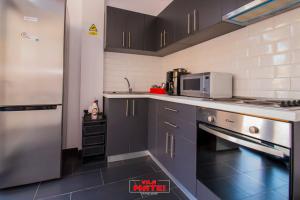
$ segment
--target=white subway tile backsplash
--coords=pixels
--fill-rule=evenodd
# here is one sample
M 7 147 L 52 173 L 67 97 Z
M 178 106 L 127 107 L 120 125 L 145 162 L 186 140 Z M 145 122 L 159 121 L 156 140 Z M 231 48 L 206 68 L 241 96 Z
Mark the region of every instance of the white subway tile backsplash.
M 272 89 L 275 90 L 290 90 L 291 86 L 291 79 L 289 78 L 276 78 L 272 80 Z
M 283 26 L 285 27 L 280 27 L 280 28 L 269 31 L 262 34 L 262 41 L 265 42 L 272 42 L 287 38 L 291 36 L 291 27 L 289 26 Z
M 300 65 L 284 65 L 280 66 L 274 66 L 275 72 L 275 77 L 280 78 L 287 77 L 285 78 L 292 77 L 300 77 Z
M 300 91 L 300 78 L 292 78 L 291 81 L 291 90 L 296 91 Z
M 153 83 L 159 83 L 165 80 L 166 71 L 183 66 L 193 73 L 212 71 L 227 72 L 232 73 L 234 78 L 234 95 L 241 96 L 279 98 L 300 98 L 300 7 L 293 10 L 233 32 L 178 52 L 162 58 L 124 54 L 110 53 L 105 53 L 104 82 L 105 90 L 127 90 L 126 83 L 122 80 L 125 75 L 131 80 L 135 90 L 146 91 Z
M 289 64 L 291 61 L 291 57 L 290 53 L 281 53 L 283 54 L 279 54 L 265 55 L 261 56 L 261 58 L 260 62 L 261 66 L 267 66 L 278 65 L 282 65 Z
M 296 50 L 292 52 L 292 63 L 294 63 L 295 64 L 300 63 L 300 50 Z

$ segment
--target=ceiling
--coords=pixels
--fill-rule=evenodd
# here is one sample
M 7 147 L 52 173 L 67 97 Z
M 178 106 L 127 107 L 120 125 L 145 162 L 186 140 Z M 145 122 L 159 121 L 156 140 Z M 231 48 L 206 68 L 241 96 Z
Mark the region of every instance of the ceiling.
M 119 8 L 123 9 L 137 12 L 156 16 L 174 0 L 106 0 L 107 5 L 110 6 Z

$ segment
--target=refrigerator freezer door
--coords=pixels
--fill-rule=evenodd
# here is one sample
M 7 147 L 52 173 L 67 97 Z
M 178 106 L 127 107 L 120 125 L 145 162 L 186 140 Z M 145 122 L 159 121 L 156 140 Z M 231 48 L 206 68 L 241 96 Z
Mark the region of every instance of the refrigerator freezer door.
M 17 111 L 17 109 L 6 109 L 0 109 L 0 189 L 4 188 L 52 179 L 59 178 L 61 174 L 61 130 L 62 110 L 62 106 L 49 106 L 45 108 L 38 110 L 28 108 L 30 110 L 22 109 L 22 111 Z
M 65 0 L 1 0 L 0 3 L 0 106 L 15 105 L 30 105 L 53 104 L 62 104 L 63 78 L 64 33 L 65 11 Z

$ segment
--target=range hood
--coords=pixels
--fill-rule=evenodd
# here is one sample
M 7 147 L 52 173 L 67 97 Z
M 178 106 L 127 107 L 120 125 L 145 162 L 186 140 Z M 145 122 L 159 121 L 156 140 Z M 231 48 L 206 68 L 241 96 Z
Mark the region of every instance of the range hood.
M 300 0 L 255 0 L 223 16 L 223 21 L 243 26 L 249 25 L 275 15 L 283 12 L 297 7 L 300 6 Z

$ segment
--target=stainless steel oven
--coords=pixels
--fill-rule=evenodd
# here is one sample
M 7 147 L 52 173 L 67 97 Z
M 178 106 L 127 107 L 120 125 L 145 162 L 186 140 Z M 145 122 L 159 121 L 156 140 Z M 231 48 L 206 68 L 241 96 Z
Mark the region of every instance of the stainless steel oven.
M 291 199 L 290 185 L 291 163 L 290 158 L 292 134 L 292 124 L 287 122 L 278 121 L 240 114 L 205 108 L 198 108 L 197 115 L 198 132 L 197 137 L 197 187 L 201 190 L 207 190 L 205 193 L 211 196 L 203 196 L 203 199 L 224 199 L 228 200 L 257 199 Z

